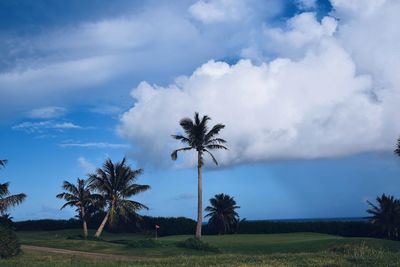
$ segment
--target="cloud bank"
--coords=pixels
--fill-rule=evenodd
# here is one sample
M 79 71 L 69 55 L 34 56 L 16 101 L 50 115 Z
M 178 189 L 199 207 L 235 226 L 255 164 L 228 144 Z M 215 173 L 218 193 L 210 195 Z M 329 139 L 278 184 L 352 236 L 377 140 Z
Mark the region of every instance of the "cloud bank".
M 400 132 L 400 125 L 396 116 L 396 108 L 399 102 L 400 83 L 396 70 L 400 69 L 399 50 L 395 47 L 400 36 L 397 29 L 400 19 L 396 15 L 400 10 L 400 4 L 395 1 L 371 1 L 364 7 L 360 1 L 337 1 L 331 1 L 335 9 L 335 16 L 343 19 L 338 21 L 328 16 L 319 21 L 313 13 L 303 13 L 295 16 L 283 27 L 265 29 L 259 33 L 261 40 L 269 41 L 269 44 L 248 47 L 243 54 L 244 59 L 234 64 L 211 60 L 198 68 L 190 75 L 176 78 L 175 82 L 167 86 L 152 85 L 147 82 L 141 83 L 131 91 L 136 104 L 121 116 L 118 131 L 138 148 L 141 160 L 165 165 L 169 160 L 169 152 L 181 145 L 169 136 L 181 131 L 178 121 L 183 117 L 192 117 L 195 111 L 210 115 L 215 123 L 220 122 L 227 125 L 220 135 L 228 141 L 229 151 L 216 154 L 224 165 L 276 159 L 304 159 L 332 157 L 379 150 L 391 150 L 397 136 Z M 265 60 L 265 49 L 275 47 L 278 57 L 272 60 Z M 185 164 L 193 164 L 191 156 L 185 158 Z

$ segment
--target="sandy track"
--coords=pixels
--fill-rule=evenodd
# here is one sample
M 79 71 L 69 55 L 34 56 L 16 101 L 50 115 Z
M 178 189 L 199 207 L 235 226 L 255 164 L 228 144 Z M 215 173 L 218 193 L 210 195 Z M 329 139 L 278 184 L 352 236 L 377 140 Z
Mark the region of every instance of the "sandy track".
M 36 246 L 26 245 L 21 245 L 22 250 L 35 251 L 46 252 L 51 253 L 64 254 L 78 256 L 82 256 L 92 258 L 114 259 L 121 260 L 133 260 L 144 259 L 148 259 L 150 258 L 138 256 L 131 256 L 112 254 L 98 253 L 92 252 L 88 252 L 71 250 L 55 248 L 47 247 Z

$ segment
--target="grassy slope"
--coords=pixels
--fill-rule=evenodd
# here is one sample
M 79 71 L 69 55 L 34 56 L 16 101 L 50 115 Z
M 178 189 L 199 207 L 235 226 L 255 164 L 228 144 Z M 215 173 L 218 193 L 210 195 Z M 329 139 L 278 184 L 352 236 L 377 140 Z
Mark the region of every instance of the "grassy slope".
M 130 255 L 144 255 L 154 258 L 146 261 L 115 261 L 70 257 L 58 255 L 47 255 L 37 252 L 26 252 L 16 258 L 0 262 L 0 266 L 149 266 L 206 266 L 210 265 L 231 266 L 327 266 L 351 266 L 357 264 L 363 266 L 400 266 L 400 242 L 363 238 L 345 238 L 322 234 L 306 233 L 263 235 L 238 235 L 216 236 L 203 236 L 205 241 L 221 249 L 222 253 L 218 254 L 212 253 L 199 252 L 187 249 L 176 247 L 176 242 L 183 240 L 190 236 L 175 236 L 160 238 L 160 247 L 150 248 L 133 248 L 123 244 L 149 237 L 130 234 L 107 234 L 103 236 L 106 241 L 86 241 L 65 239 L 68 236 L 75 235 L 81 232 L 67 230 L 69 231 L 35 232 L 19 232 L 22 243 L 96 252 Z

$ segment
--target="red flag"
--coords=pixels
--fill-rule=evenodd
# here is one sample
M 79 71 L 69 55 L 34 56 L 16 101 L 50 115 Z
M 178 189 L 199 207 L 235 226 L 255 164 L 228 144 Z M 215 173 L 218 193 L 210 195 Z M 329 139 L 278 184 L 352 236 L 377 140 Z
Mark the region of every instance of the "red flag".
M 161 227 L 159 225 L 155 225 L 155 228 L 158 229 Z

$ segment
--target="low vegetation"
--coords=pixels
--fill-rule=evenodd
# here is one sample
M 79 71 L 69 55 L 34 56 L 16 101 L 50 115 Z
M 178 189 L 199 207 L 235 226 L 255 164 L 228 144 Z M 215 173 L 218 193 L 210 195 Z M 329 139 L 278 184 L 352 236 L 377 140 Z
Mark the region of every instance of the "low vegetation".
M 9 183 L 7 182 L 5 183 L 0 183 L 0 239 L 0 259 L 17 255 L 20 251 L 20 247 L 19 242 L 15 233 L 13 227 L 10 216 L 6 213 L 10 207 L 16 206 L 24 201 L 27 196 L 23 193 L 13 195 L 9 192 Z M 8 160 L 0 160 L 0 168 L 5 166 Z
M 20 251 L 20 245 L 16 235 L 12 228 L 3 224 L 0 224 L 0 259 L 9 257 L 17 255 Z
M 197 250 L 199 251 L 214 252 L 219 252 L 221 251 L 217 248 L 195 237 L 192 237 L 178 243 L 176 244 L 180 247 Z
M 204 235 L 201 241 L 206 243 L 213 247 L 218 248 L 219 252 L 193 249 L 180 246 L 180 244 L 192 236 L 185 235 L 163 237 L 153 242 L 147 240 L 151 237 L 134 234 L 114 234 L 106 232 L 102 235 L 103 240 L 71 240 L 66 237 L 75 234 L 80 234 L 80 229 L 65 231 L 33 232 L 19 232 L 18 234 L 23 244 L 61 248 L 93 252 L 145 257 L 145 259 L 129 260 L 114 259 L 112 260 L 62 255 L 47 253 L 26 251 L 19 256 L 13 258 L 0 261 L 0 266 L 155 266 L 292 266 L 400 266 L 400 243 L 395 241 L 369 238 L 347 238 L 323 234 L 309 233 L 259 235 L 234 235 L 210 236 Z

